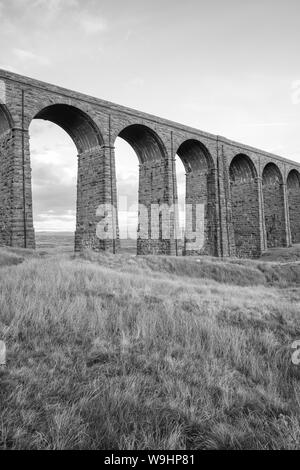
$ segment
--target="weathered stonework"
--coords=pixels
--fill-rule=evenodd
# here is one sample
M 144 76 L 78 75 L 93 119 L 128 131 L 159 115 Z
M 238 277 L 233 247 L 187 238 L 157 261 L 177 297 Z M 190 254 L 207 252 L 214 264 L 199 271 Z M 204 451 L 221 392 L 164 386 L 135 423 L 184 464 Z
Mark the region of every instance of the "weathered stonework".
M 287 181 L 288 201 L 289 217 L 291 236 L 291 243 L 300 243 L 300 177 L 299 173 L 295 170 L 291 170 L 288 176 Z
M 230 167 L 231 206 L 232 212 L 232 222 L 234 234 L 234 243 L 237 256 L 255 257 L 260 255 L 260 238 L 259 215 L 259 191 L 257 174 L 251 161 L 245 155 L 237 155 L 232 161 Z
M 285 224 L 285 216 L 283 179 L 277 166 L 273 163 L 268 163 L 264 168 L 262 177 L 263 187 L 264 208 L 265 220 L 265 225 L 267 240 L 267 246 L 270 247 L 286 246 L 287 242 Z
M 197 255 L 257 257 L 269 247 L 300 243 L 300 164 L 229 140 L 141 112 L 5 71 L 0 70 L 1 89 L 5 89 L 5 102 L 0 103 L 0 245 L 35 248 L 32 212 L 31 176 L 29 138 L 29 126 L 33 119 L 43 119 L 51 121 L 63 128 L 75 142 L 78 155 L 77 217 L 75 248 L 78 252 L 86 247 L 96 250 L 110 250 L 116 252 L 119 247 L 118 236 L 114 241 L 110 237 L 100 240 L 96 233 L 99 223 L 107 214 L 110 218 L 114 233 L 118 234 L 117 195 L 114 144 L 118 136 L 127 141 L 134 149 L 139 160 L 139 201 L 147 209 L 146 213 L 140 213 L 140 228 L 145 218 L 150 238 L 146 241 L 139 232 L 137 247 L 139 254 L 181 254 L 176 237 L 178 216 L 174 210 L 169 220 L 169 232 L 166 237 L 162 225 L 164 207 L 172 207 L 177 201 L 177 188 L 175 168 L 175 154 L 181 158 L 186 170 L 186 201 L 192 208 L 187 214 L 187 225 L 195 229 L 197 205 L 204 204 L 204 246 L 200 249 L 192 248 L 192 239 L 186 238 L 183 251 L 184 255 Z M 161 211 L 156 219 L 151 212 L 151 204 L 161 204 Z M 100 213 L 98 209 L 103 205 L 113 205 L 115 209 L 109 213 Z

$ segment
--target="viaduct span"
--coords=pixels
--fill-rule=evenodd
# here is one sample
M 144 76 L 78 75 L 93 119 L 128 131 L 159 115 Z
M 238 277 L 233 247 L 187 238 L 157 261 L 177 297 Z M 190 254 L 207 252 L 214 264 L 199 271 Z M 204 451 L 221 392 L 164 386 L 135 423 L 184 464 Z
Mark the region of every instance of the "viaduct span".
M 96 250 L 118 250 L 118 240 L 99 239 L 96 234 L 96 228 L 99 221 L 98 206 L 105 204 L 117 207 L 117 199 L 114 144 L 117 137 L 121 137 L 133 147 L 139 160 L 139 203 L 147 207 L 156 204 L 172 206 L 177 200 L 175 161 L 176 154 L 181 158 L 186 170 L 186 203 L 193 205 L 204 204 L 204 244 L 200 251 L 186 250 L 185 254 L 205 254 L 216 256 L 257 257 L 269 247 L 286 246 L 300 242 L 300 164 L 266 152 L 214 135 L 138 111 L 9 72 L 0 69 L 0 245 L 35 248 L 32 208 L 31 172 L 29 138 L 29 126 L 33 119 L 49 120 L 63 128 L 73 140 L 77 148 L 78 157 L 77 213 L 75 248 L 78 252 L 86 247 Z M 137 249 L 139 254 L 178 254 L 174 222 L 169 237 L 164 239 L 161 230 L 158 237 L 146 240 L 138 238 Z M 112 217 L 118 234 L 117 211 L 112 211 Z

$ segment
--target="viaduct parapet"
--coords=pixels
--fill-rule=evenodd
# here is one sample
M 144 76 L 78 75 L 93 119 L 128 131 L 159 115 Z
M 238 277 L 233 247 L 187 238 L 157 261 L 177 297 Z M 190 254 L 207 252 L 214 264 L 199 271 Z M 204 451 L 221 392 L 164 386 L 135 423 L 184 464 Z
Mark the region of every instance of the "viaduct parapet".
M 35 239 L 33 226 L 29 126 L 33 119 L 49 120 L 64 129 L 74 141 L 78 155 L 77 212 L 75 246 L 77 251 L 87 248 L 98 250 L 118 250 L 119 240 L 99 239 L 95 233 L 99 220 L 98 207 L 106 204 L 117 208 L 117 198 L 114 144 L 117 137 L 121 137 L 133 147 L 139 160 L 139 203 L 147 207 L 155 204 L 173 206 L 177 201 L 177 188 L 175 166 L 175 155 L 180 157 L 186 169 L 186 203 L 194 207 L 198 204 L 204 205 L 204 244 L 201 250 L 185 249 L 184 255 L 205 254 L 215 256 L 257 257 L 268 248 L 280 246 L 284 247 L 300 242 L 300 164 L 278 156 L 214 135 L 155 116 L 9 72 L 0 69 L 0 245 L 35 248 Z M 160 229 L 158 237 L 146 239 L 138 238 L 137 245 L 138 254 L 179 254 L 175 233 L 176 222 L 171 225 L 170 235 L 165 239 Z M 118 219 L 116 210 L 111 212 L 115 230 L 118 235 Z M 149 210 L 149 227 L 151 227 L 151 214 Z

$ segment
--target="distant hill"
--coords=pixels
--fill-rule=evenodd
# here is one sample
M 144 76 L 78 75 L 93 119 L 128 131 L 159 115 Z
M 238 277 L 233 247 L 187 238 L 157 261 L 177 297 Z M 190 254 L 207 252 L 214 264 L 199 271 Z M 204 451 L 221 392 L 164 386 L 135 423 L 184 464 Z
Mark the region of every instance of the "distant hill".
M 37 250 L 45 250 L 69 252 L 74 252 L 74 236 L 75 236 L 73 232 L 52 232 L 44 231 L 42 232 L 36 232 L 35 234 L 36 242 L 36 246 Z

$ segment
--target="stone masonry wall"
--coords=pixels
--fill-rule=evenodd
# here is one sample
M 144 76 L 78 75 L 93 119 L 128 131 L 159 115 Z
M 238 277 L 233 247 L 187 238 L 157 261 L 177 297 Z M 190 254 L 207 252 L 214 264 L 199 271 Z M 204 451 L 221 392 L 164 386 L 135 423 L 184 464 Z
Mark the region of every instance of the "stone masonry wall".
M 174 221 L 173 216 L 169 217 L 168 211 L 163 211 L 169 207 L 169 195 L 172 190 L 170 186 L 169 173 L 169 164 L 168 160 L 161 160 L 154 160 L 146 161 L 140 165 L 139 178 L 139 204 L 145 208 L 145 213 L 140 212 L 139 219 L 139 231 L 137 243 L 137 250 L 138 254 L 171 254 L 174 249 Z M 148 239 L 144 239 L 147 237 L 147 228 L 148 226 Z M 163 231 L 167 229 L 167 234 Z
M 204 246 L 200 253 L 222 256 L 258 256 L 269 246 L 285 246 L 291 242 L 299 241 L 298 194 L 288 188 L 287 177 L 291 170 L 300 171 L 300 164 L 266 152 L 224 138 L 145 113 L 6 71 L 0 69 L 0 80 L 4 81 L 6 101 L 0 110 L 0 244 L 33 248 L 35 244 L 32 215 L 31 172 L 28 129 L 33 119 L 38 118 L 47 119 L 59 125 L 68 132 L 78 148 L 78 181 L 76 250 L 88 248 L 117 251 L 119 244 L 118 238 L 117 199 L 114 143 L 117 136 L 125 138 L 138 154 L 140 161 L 139 201 L 147 207 L 154 203 L 164 204 L 170 207 L 176 202 L 177 194 L 174 159 L 178 149 L 187 142 L 197 142 L 186 155 L 195 163 L 191 173 L 187 172 L 187 186 L 186 201 L 195 204 L 200 201 L 205 206 Z M 138 253 L 176 254 L 174 213 L 171 218 L 169 238 L 165 238 L 162 229 L 162 213 L 154 225 L 149 218 L 148 224 L 159 235 L 157 240 L 138 240 Z M 244 154 L 252 161 L 257 177 L 256 182 L 241 182 L 230 185 L 230 164 L 237 154 Z M 99 240 L 95 232 L 105 219 L 108 232 L 113 229 L 117 239 Z M 280 177 L 277 182 L 262 177 L 267 163 L 275 164 Z M 96 213 L 99 205 L 113 203 L 115 210 L 105 214 Z M 203 151 L 209 163 L 206 168 L 196 165 L 203 159 Z
M 90 151 L 83 153 L 78 156 L 78 177 L 77 200 L 77 221 L 75 239 L 75 250 L 80 251 L 85 248 L 89 248 L 96 251 L 105 250 L 116 251 L 119 245 L 119 239 L 113 240 L 112 233 L 118 234 L 117 210 L 116 203 L 117 199 L 116 186 L 116 177 L 113 171 L 114 165 L 114 149 L 99 147 Z M 97 236 L 97 225 L 101 222 L 106 226 L 107 239 Z M 111 212 L 110 203 L 115 207 L 115 211 Z M 101 205 L 103 210 L 99 212 Z M 104 224 L 104 218 L 107 222 Z M 107 203 L 108 207 L 104 207 Z
M 11 239 L 12 227 L 11 223 L 12 191 L 12 179 L 13 165 L 11 157 L 13 152 L 12 148 L 13 144 L 12 137 L 12 132 L 7 131 L 0 138 L 0 245 L 11 245 Z
M 286 246 L 285 216 L 283 184 L 274 169 L 270 165 L 269 169 L 265 169 L 263 176 L 263 196 L 264 206 L 265 222 L 267 241 L 267 248 Z
M 289 214 L 292 243 L 300 243 L 300 174 L 293 170 L 288 178 L 287 183 L 288 196 Z
M 257 182 L 254 178 L 247 181 L 240 181 L 238 180 L 231 183 L 232 211 L 232 220 L 234 231 L 234 235 L 236 251 L 236 255 L 239 257 L 257 258 L 260 254 L 260 234 L 258 220 L 259 220 L 258 205 L 258 191 Z
M 197 205 L 202 204 L 204 205 L 204 243 L 202 249 L 193 249 L 193 243 L 195 243 L 195 238 L 186 237 L 185 242 L 184 255 L 199 255 L 204 254 L 214 256 L 216 252 L 215 223 L 215 198 L 214 172 L 206 168 L 189 171 L 186 177 L 186 202 L 187 206 L 190 205 L 191 210 L 186 212 L 186 226 L 191 227 L 193 232 L 196 232 L 196 217 Z
M 31 169 L 30 160 L 29 137 L 28 132 L 20 129 L 15 129 L 13 133 L 13 170 L 12 193 L 12 207 L 13 211 L 12 226 L 12 242 L 13 246 L 35 249 L 35 240 L 33 227 L 32 202 Z
M 258 179 L 256 175 L 255 167 L 247 157 L 243 155 L 238 155 L 232 161 L 230 167 L 230 190 L 231 200 L 232 222 L 234 234 L 234 240 L 236 256 L 241 257 L 247 257 L 254 258 L 260 256 L 260 237 L 259 214 L 259 192 Z

